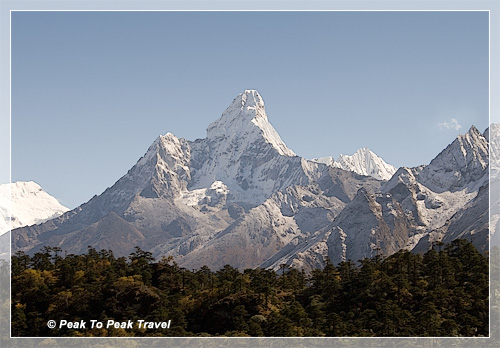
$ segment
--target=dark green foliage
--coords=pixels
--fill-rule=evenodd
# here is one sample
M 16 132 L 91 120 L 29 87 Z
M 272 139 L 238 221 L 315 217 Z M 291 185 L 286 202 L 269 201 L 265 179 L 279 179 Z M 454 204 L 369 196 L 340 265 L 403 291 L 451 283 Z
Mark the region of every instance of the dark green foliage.
M 378 257 L 361 260 L 356 264 L 349 261 L 336 266 L 327 261 L 325 268 L 315 270 L 308 275 L 301 271 L 282 265 L 277 272 L 263 269 L 248 269 L 242 272 L 228 265 L 214 272 L 207 267 L 191 271 L 178 266 L 171 256 L 155 262 L 151 254 L 138 248 L 127 258 L 115 258 L 111 251 L 97 251 L 90 246 L 86 255 L 66 255 L 58 248 L 46 248 L 32 257 L 18 251 L 12 258 L 12 336 L 282 336 L 488 336 L 488 259 L 477 251 L 470 242 L 457 240 L 448 245 L 438 244 L 423 256 L 403 250 L 385 259 Z M 109 328 L 97 329 L 47 329 L 47 319 L 73 321 L 142 320 L 156 322 L 172 320 L 170 329 Z

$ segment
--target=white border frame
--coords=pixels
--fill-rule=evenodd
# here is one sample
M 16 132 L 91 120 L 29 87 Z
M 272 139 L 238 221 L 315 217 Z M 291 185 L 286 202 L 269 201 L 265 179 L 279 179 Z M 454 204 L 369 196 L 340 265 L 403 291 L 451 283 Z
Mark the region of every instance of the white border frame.
M 348 2 L 347 9 L 262 9 L 182 9 L 96 9 L 92 10 L 88 9 L 55 9 L 9 9 L 9 177 L 11 180 L 11 174 L 10 170 L 11 166 L 10 146 L 11 132 L 11 95 L 10 88 L 12 80 L 11 69 L 12 62 L 11 59 L 11 16 L 12 12 L 22 12 L 31 11 L 36 12 L 40 11 L 63 12 L 74 12 L 78 11 L 95 12 L 101 12 L 105 11 L 110 12 L 155 12 L 159 11 L 178 12 L 233 12 L 247 11 L 258 12 L 286 12 L 314 12 L 318 11 L 355 12 L 370 12 L 374 11 L 383 12 L 447 12 L 466 11 L 468 12 L 479 11 L 483 12 L 488 10 L 489 30 L 489 85 L 489 124 L 491 124 L 491 106 L 492 102 L 491 97 L 491 78 L 492 74 L 491 65 L 491 57 L 492 53 L 491 48 L 491 39 L 492 35 L 491 28 L 491 9 L 454 9 L 450 10 L 442 9 L 416 9 L 412 10 L 404 9 L 370 9 L 371 6 L 380 6 L 381 2 L 369 3 L 360 3 L 369 8 L 365 9 L 348 9 L 358 2 Z M 214 339 L 220 343 L 227 340 L 231 341 L 238 340 L 256 340 L 274 344 L 278 340 L 285 340 L 289 343 L 296 344 L 300 342 L 305 343 L 309 340 L 326 340 L 330 342 L 323 342 L 343 346 L 342 342 L 346 341 L 347 345 L 351 346 L 354 340 L 358 340 L 365 341 L 366 339 L 373 340 L 373 339 L 380 340 L 397 341 L 403 341 L 402 344 L 405 340 L 414 341 L 423 339 L 431 344 L 431 346 L 435 346 L 433 340 L 441 340 L 452 339 L 462 341 L 463 344 L 474 346 L 474 344 L 467 344 L 467 341 L 471 339 L 478 339 L 484 342 L 485 339 L 489 339 L 493 337 L 491 330 L 492 330 L 491 296 L 493 289 L 491 287 L 491 271 L 489 276 L 490 286 L 489 319 L 489 330 L 490 336 L 482 338 L 478 337 L 472 338 L 442 337 L 372 337 L 368 338 L 360 337 L 312 337 L 304 338 L 276 337 L 254 338 L 243 338 L 237 337 L 219 338 L 215 337 L 207 338 L 170 337 L 155 338 L 143 337 L 117 337 L 109 338 L 81 337 L 85 339 L 89 338 L 101 341 L 93 343 L 106 343 L 110 344 L 110 339 L 113 340 L 117 338 L 120 338 L 128 340 L 134 340 L 163 341 L 160 346 L 167 345 L 174 342 L 168 342 L 177 339 L 182 339 L 186 345 L 188 341 L 196 341 L 199 345 L 202 341 L 211 345 Z M 63 341 L 70 340 L 72 341 L 72 346 L 77 343 L 73 340 L 82 341 L 77 338 L 65 338 L 43 337 L 11 337 L 10 334 L 10 326 L 9 328 L 9 333 L 11 339 L 6 342 L 20 341 L 24 341 L 31 339 L 36 340 L 39 344 L 38 340 L 44 341 L 47 340 Z M 286 1 L 272 2 L 274 3 L 272 5 L 280 7 L 284 5 L 284 7 L 291 5 Z M 210 7 L 212 4 L 202 1 L 195 2 L 195 6 Z M 71 6 L 73 1 L 61 4 L 57 2 L 49 3 L 61 7 Z M 119 3 L 111 1 L 111 5 L 107 2 L 111 7 L 117 6 L 129 5 L 129 2 Z M 395 4 L 391 2 L 387 4 L 392 6 L 397 5 L 415 5 L 415 1 L 409 4 L 403 2 Z M 223 5 L 227 7 L 228 3 L 224 1 L 220 2 L 214 2 L 218 6 Z M 482 5 L 496 3 L 495 1 L 485 1 L 478 4 Z M 491 192 L 492 188 L 490 186 L 490 204 L 489 217 L 491 222 Z M 36 2 L 34 7 L 45 7 L 48 5 Z M 457 6 L 457 3 L 464 6 L 466 1 L 456 1 L 452 4 Z M 449 342 L 442 345 L 446 347 L 452 344 L 457 346 L 458 342 Z M 9 2 L 4 1 L 0 9 L 3 13 L 5 4 Z M 298 7 L 307 6 L 304 2 L 300 2 Z M 143 4 L 149 4 L 149 2 L 135 4 L 135 6 L 140 6 Z M 230 6 L 234 6 L 238 2 L 229 2 Z M 432 7 L 432 4 L 424 3 L 426 7 Z M 450 1 L 445 1 L 444 5 L 450 5 Z M 344 4 L 344 2 L 336 1 L 335 6 L 340 3 Z M 181 7 L 185 6 L 189 1 L 185 1 Z M 322 7 L 325 5 L 323 1 L 318 7 Z M 10 278 L 9 280 L 9 292 L 11 289 Z M 254 344 L 259 345 L 264 342 L 256 342 Z M 378 346 L 378 344 L 371 344 L 368 346 Z M 9 323 L 10 321 L 11 311 L 9 311 Z M 32 5 L 27 2 L 22 5 Z M 475 2 L 472 7 L 477 7 Z M 362 342 L 354 342 L 355 345 Z M 156 1 L 152 4 L 158 5 Z M 489 258 L 491 263 L 491 252 Z M 256 4 L 262 7 L 263 4 Z M 231 346 L 230 341 L 227 345 Z M 500 342 L 497 342 L 499 347 L 500 346 Z M 497 3 L 498 8 L 499 7 L 500 3 Z M 99 4 L 93 7 L 99 7 Z M 296 1 L 293 5 L 297 5 Z M 244 4 L 244 6 L 248 6 L 248 4 Z M 206 340 L 210 340 L 211 342 L 207 342 Z M 497 7 L 495 10 L 499 10 Z

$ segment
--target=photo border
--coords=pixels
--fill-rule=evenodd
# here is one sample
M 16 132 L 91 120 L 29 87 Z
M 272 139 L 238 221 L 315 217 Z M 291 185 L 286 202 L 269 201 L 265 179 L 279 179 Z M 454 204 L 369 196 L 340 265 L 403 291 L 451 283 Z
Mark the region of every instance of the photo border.
M 489 74 L 489 124 L 500 121 L 498 99 L 490 96 L 500 96 L 499 77 L 500 58 L 499 53 L 500 39 L 499 20 L 500 2 L 491 0 L 479 2 L 469 1 L 403 1 L 399 2 L 387 1 L 268 1 L 255 1 L 251 3 L 244 1 L 103 1 L 98 3 L 91 1 L 0 1 L 0 138 L 0 162 L 9 164 L 0 168 L 0 176 L 11 178 L 10 169 L 11 159 L 10 155 L 11 95 L 10 91 L 11 79 L 10 69 L 11 63 L 10 17 L 12 11 L 489 11 Z M 261 346 L 280 347 L 403 347 L 437 347 L 462 346 L 475 347 L 500 346 L 500 320 L 498 308 L 492 311 L 491 299 L 500 289 L 492 287 L 492 275 L 490 271 L 490 294 L 489 337 L 466 338 L 448 337 L 312 337 L 306 338 L 284 337 L 251 337 L 247 338 L 233 337 L 222 338 L 216 337 L 209 338 L 167 337 L 156 338 L 144 337 L 113 337 L 109 338 L 91 337 L 73 338 L 45 337 L 10 337 L 10 299 L 0 298 L 0 317 L 9 318 L 8 327 L 0 326 L 0 347 L 32 347 L 37 346 L 58 347 L 90 347 L 96 345 L 107 347 L 163 347 L 167 346 L 202 347 L 257 347 Z M 500 191 L 500 185 L 490 182 L 490 217 L 499 213 L 499 207 L 491 207 L 491 194 L 492 190 Z M 10 294 L 10 279 L 0 279 L 1 286 L 9 285 Z M 495 275 L 494 280 L 498 280 L 499 275 Z M 491 263 L 491 252 L 489 256 Z

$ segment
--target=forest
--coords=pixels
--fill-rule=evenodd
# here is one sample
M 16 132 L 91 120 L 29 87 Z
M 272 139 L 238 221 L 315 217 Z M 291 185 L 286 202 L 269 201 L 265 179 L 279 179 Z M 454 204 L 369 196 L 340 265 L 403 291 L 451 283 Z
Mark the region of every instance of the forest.
M 278 271 L 258 268 L 241 271 L 228 265 L 214 272 L 205 266 L 197 270 L 191 270 L 180 267 L 171 256 L 155 260 L 150 253 L 137 248 L 129 257 L 117 257 L 109 250 L 98 251 L 90 247 L 84 255 L 66 254 L 58 247 L 46 247 L 32 256 L 17 251 L 11 258 L 11 336 L 87 336 L 110 337 L 121 336 L 270 336 L 278 337 L 301 336 L 307 337 L 330 336 L 403 337 L 442 336 L 488 336 L 489 312 L 488 255 L 481 254 L 471 243 L 464 240 L 456 240 L 449 244 L 436 243 L 432 249 L 422 255 L 402 250 L 390 256 L 343 262 L 335 266 L 326 259 L 326 267 L 308 273 L 282 265 Z M 134 324 L 132 328 L 101 327 L 70 328 L 66 327 L 50 329 L 47 324 L 49 319 L 57 322 L 124 321 L 171 322 L 169 328 L 147 329 Z

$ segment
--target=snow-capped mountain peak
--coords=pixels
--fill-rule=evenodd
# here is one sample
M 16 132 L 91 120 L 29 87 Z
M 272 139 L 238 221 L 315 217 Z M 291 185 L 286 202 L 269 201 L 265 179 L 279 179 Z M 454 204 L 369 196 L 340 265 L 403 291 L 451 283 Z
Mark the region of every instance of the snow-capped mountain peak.
M 274 128 L 269 122 L 265 109 L 264 103 L 262 98 L 256 90 L 246 90 L 236 97 L 219 119 L 209 125 L 207 129 L 207 137 L 209 140 L 222 139 L 226 139 L 228 143 L 232 143 L 235 139 L 239 139 L 239 143 L 251 144 L 262 139 L 262 138 L 276 149 L 280 155 L 295 156 L 294 152 L 288 148 Z
M 295 168 L 297 176 L 293 178 L 299 182 L 305 182 L 309 180 L 304 172 L 300 159 L 286 145 L 268 120 L 263 100 L 256 90 L 246 90 L 235 98 L 219 119 L 209 125 L 207 129 L 207 138 L 190 142 L 191 156 L 190 162 L 192 166 L 189 189 L 196 189 L 209 188 L 214 181 L 221 181 L 227 186 L 232 198 L 237 201 L 245 201 L 249 200 L 253 203 L 261 203 L 266 199 L 279 187 L 286 184 L 278 175 L 279 171 L 290 166 Z
M 233 103 L 236 103 L 236 108 L 240 103 L 241 105 L 240 109 L 249 112 L 255 110 L 257 116 L 263 117 L 267 119 L 267 114 L 266 116 L 264 102 L 258 91 L 254 90 L 246 90 L 240 94 L 234 99 Z M 233 105 L 229 106 L 232 107 Z
M 336 161 L 331 156 L 313 159 L 313 161 L 346 170 L 354 172 L 361 175 L 370 176 L 380 180 L 389 180 L 396 171 L 395 167 L 387 163 L 373 152 L 369 149 L 367 147 L 358 149 L 353 155 L 340 155 Z
M 340 168 L 353 171 L 359 174 L 371 176 L 381 180 L 389 180 L 396 171 L 395 167 L 387 163 L 373 152 L 369 149 L 365 147 L 357 150 L 355 154 L 351 155 L 340 155 L 336 162 Z
M 244 92 L 237 95 L 232 102 L 226 109 L 219 120 L 226 122 L 233 122 L 235 118 L 246 118 L 251 119 L 255 117 L 264 117 L 267 121 L 267 115 L 266 115 L 264 102 L 262 98 L 259 93 L 255 90 L 245 90 Z M 209 129 L 212 128 L 210 124 Z M 217 124 L 217 121 L 213 122 Z
M 38 184 L 32 181 L 25 182 L 20 181 L 10 184 L 0 184 L 0 212 L 1 216 L 0 223 L 0 234 L 19 227 L 31 225 L 43 222 L 58 216 L 69 210 L 68 208 L 60 204 L 57 199 L 45 192 Z
M 454 190 L 461 187 L 468 182 L 474 182 L 484 176 L 484 171 L 488 166 L 489 162 L 488 147 L 488 140 L 478 131 L 476 127 L 472 126 L 466 134 L 460 135 L 438 155 L 425 167 L 420 175 L 422 182 L 432 189 L 436 192 Z

